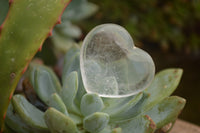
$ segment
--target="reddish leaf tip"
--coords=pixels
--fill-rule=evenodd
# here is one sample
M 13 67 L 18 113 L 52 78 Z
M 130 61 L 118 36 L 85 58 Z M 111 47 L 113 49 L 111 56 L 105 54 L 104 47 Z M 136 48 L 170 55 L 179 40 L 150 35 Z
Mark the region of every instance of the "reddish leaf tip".
M 9 6 L 11 6 L 11 4 L 12 4 L 14 0 L 9 0 Z
M 48 34 L 48 36 L 52 36 L 52 29 Z
M 38 50 L 38 52 L 42 51 L 42 46 L 41 44 Z
M 59 16 L 59 18 L 56 24 L 61 24 L 61 16 Z

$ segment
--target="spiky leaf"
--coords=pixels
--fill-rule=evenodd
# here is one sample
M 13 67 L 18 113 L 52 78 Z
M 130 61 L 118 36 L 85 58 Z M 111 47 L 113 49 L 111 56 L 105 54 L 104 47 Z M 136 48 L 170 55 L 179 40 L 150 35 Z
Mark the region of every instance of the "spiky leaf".
M 69 2 L 69 0 L 39 0 L 41 1 L 33 0 L 10 0 L 10 7 L 8 15 L 0 29 L 0 59 L 1 63 L 0 82 L 0 98 L 1 96 L 0 105 L 0 128 L 2 128 L 5 113 L 9 104 L 9 97 L 12 97 L 12 94 L 21 76 L 25 70 L 28 64 L 42 44 L 51 31 L 53 27 L 57 22 L 63 10 Z

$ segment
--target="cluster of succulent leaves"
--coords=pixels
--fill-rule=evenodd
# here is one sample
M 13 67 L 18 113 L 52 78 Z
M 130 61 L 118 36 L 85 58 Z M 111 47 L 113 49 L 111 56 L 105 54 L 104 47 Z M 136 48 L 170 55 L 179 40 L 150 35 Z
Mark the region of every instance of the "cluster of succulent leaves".
M 150 86 L 143 92 L 133 96 L 122 98 L 106 98 L 100 97 L 96 94 L 88 94 L 85 90 L 81 79 L 79 58 L 80 52 L 78 45 L 70 48 L 64 58 L 64 64 L 62 72 L 62 77 L 57 77 L 53 70 L 43 65 L 32 63 L 29 67 L 28 71 L 25 73 L 28 86 L 33 88 L 39 98 L 48 108 L 44 109 L 38 108 L 40 106 L 38 102 L 31 102 L 30 97 L 28 102 L 24 95 L 18 94 L 14 95 L 9 106 L 6 119 L 6 125 L 12 132 L 21 133 L 63 133 L 67 132 L 72 133 L 148 133 L 152 133 L 168 124 L 172 124 L 176 119 L 183 108 L 185 104 L 185 100 L 183 98 L 176 96 L 170 96 L 171 94 L 176 88 L 179 83 L 182 73 L 182 69 L 167 69 L 158 73 Z M 170 131 L 170 128 L 166 129 Z
M 134 0 L 118 1 L 112 0 L 108 1 L 106 0 L 100 1 L 90 0 L 98 5 L 99 5 L 100 10 L 97 14 L 93 22 L 91 20 L 86 23 L 101 23 L 107 21 L 117 23 L 123 26 L 136 38 L 145 43 L 147 41 L 155 44 L 155 43 L 159 44 L 163 48 L 167 49 L 169 48 L 173 48 L 177 50 L 185 50 L 193 52 L 199 53 L 200 49 L 200 37 L 199 39 L 200 29 L 199 25 L 200 21 L 200 1 L 196 0 L 177 0 L 171 1 L 163 0 L 165 1 L 155 0 L 150 1 L 146 0 L 141 1 L 139 0 Z

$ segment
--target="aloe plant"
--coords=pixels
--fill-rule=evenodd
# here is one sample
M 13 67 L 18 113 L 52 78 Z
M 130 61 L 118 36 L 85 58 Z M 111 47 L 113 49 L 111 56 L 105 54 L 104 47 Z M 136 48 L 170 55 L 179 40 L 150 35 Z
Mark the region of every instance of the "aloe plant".
M 166 125 L 172 125 L 185 105 L 185 99 L 177 96 L 170 96 L 178 85 L 182 75 L 182 69 L 175 68 L 173 69 L 167 69 L 157 73 L 151 85 L 144 91 L 136 95 L 122 98 L 104 98 L 100 97 L 96 94 L 90 94 L 85 91 L 80 74 L 79 51 L 79 46 L 75 46 L 68 50 L 65 58 L 61 80 L 61 83 L 56 75 L 51 68 L 39 64 L 31 63 L 27 72 L 26 73 L 27 80 L 26 84 L 31 84 L 31 88 L 33 88 L 39 98 L 48 108 L 42 111 L 35 106 L 34 103 L 30 103 L 23 95 L 18 94 L 13 97 L 7 113 L 6 124 L 12 132 L 25 133 L 51 133 L 62 133 L 66 132 L 73 133 L 147 133 L 152 133 L 160 129 Z
M 70 0 L 43 0 L 39 1 L 33 0 L 9 0 L 9 12 L 4 22 L 0 27 L 0 59 L 1 63 L 0 82 L 0 131 L 1 133 L 3 130 L 3 122 L 6 115 L 6 111 L 13 92 L 21 76 L 25 71 L 30 61 L 37 51 L 41 49 L 43 42 L 51 33 L 53 27 L 56 23 L 60 23 L 60 16 L 64 9 L 68 4 Z M 3 2 L 8 2 L 4 0 Z

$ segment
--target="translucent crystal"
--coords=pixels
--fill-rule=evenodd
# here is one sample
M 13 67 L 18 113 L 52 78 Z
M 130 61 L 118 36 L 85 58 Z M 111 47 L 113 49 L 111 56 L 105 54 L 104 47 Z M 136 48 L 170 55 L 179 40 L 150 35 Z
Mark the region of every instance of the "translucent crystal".
M 80 59 L 81 71 L 83 81 L 85 88 L 88 93 L 96 93 L 103 97 L 124 97 L 136 94 L 144 90 L 151 82 L 154 76 L 155 71 L 155 67 L 152 58 L 144 51 L 134 46 L 133 40 L 127 31 L 122 27 L 118 25 L 112 24 L 104 24 L 96 27 L 91 31 L 89 33 L 84 40 L 83 45 L 81 49 Z

